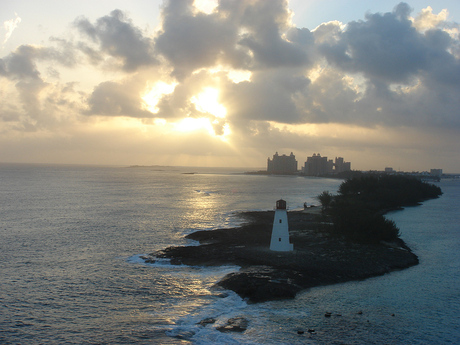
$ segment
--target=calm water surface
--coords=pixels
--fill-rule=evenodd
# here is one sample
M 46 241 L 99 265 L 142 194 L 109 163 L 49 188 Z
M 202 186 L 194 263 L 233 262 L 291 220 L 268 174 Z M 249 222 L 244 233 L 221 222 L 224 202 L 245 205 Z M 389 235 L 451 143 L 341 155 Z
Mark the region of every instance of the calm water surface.
M 460 310 L 459 247 L 459 219 L 460 181 L 445 180 L 439 184 L 445 193 L 441 198 L 389 215 L 400 227 L 403 238 L 421 259 L 419 266 L 373 279 L 312 289 L 303 292 L 295 300 L 248 305 L 232 292 L 224 295 L 211 287 L 217 280 L 238 267 L 205 268 L 201 267 L 171 266 L 166 261 L 147 266 L 138 256 L 172 245 L 195 245 L 183 239 L 184 235 L 198 229 L 235 226 L 240 221 L 235 215 L 236 211 L 272 209 L 275 200 L 281 197 L 287 200 L 291 209 L 300 208 L 304 202 L 313 203 L 316 195 L 325 190 L 335 193 L 341 181 L 326 179 L 243 175 L 238 173 L 245 170 L 155 167 L 139 168 L 17 165 L 1 164 L 0 172 L 0 343 L 5 344 L 188 344 L 212 344 L 217 342 L 231 344 L 460 344 L 458 314 Z M 244 334 L 221 334 L 212 325 L 204 328 L 195 324 L 206 317 L 215 317 L 218 325 L 235 316 L 244 316 L 250 320 L 249 328 Z M 315 333 L 297 334 L 297 330 L 315 329 Z M 333 312 L 333 318 L 323 318 L 326 311 Z

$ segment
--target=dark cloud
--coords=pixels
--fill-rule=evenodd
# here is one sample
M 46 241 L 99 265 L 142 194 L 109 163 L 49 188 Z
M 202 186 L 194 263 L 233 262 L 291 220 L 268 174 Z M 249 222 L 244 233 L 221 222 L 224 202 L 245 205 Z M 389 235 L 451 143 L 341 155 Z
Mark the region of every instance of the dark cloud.
M 36 47 L 26 45 L 22 45 L 16 49 L 16 51 L 10 54 L 6 57 L 1 60 L 1 71 L 4 76 L 14 79 L 30 78 L 35 79 L 39 79 L 40 73 L 36 66 L 35 60 L 39 54 Z
M 301 33 L 291 31 L 290 37 L 295 43 L 287 40 L 282 36 L 291 28 L 290 19 L 290 14 L 287 1 L 279 0 L 276 1 L 257 1 L 241 3 L 229 1 L 222 1 L 220 8 L 224 13 L 230 12 L 230 18 L 244 31 L 238 44 L 249 49 L 253 55 L 255 68 L 270 67 L 304 66 L 309 62 L 305 47 L 314 41 L 299 37 L 308 34 L 305 30 Z
M 223 103 L 230 111 L 229 116 L 237 118 L 243 118 L 247 120 L 270 121 L 276 121 L 282 123 L 298 123 L 301 119 L 301 115 L 295 104 L 295 97 L 308 92 L 309 79 L 303 76 L 289 70 L 278 69 L 271 71 L 253 73 L 251 81 L 243 82 L 237 84 L 229 83 L 222 91 L 222 97 Z
M 21 45 L 16 50 L 0 60 L 0 75 L 13 81 L 20 104 L 13 107 L 9 99 L 3 99 L 4 106 L 1 112 L 5 111 L 9 115 L 1 117 L 10 119 L 17 118 L 18 124 L 13 128 L 23 131 L 34 131 L 38 129 L 46 127 L 56 122 L 54 115 L 53 109 L 48 108 L 48 104 L 49 98 L 45 98 L 44 94 L 46 90 L 52 88 L 51 84 L 43 79 L 37 64 L 43 62 L 51 64 L 48 68 L 48 73 L 58 79 L 59 74 L 54 66 L 60 66 L 71 67 L 75 66 L 76 62 L 72 47 L 65 40 L 51 39 L 52 42 L 56 43 L 57 47 L 47 47 L 27 45 Z M 55 85 L 54 88 L 58 89 L 61 85 Z M 65 108 L 64 112 L 69 110 Z
M 427 46 L 422 35 L 412 26 L 410 21 L 406 18 L 400 19 L 394 11 L 393 13 L 367 15 L 367 21 L 351 22 L 336 44 L 330 45 L 323 45 L 322 50 L 330 62 L 347 71 L 364 73 L 368 78 L 383 80 L 389 82 L 406 82 L 420 70 L 426 68 L 427 62 Z
M 122 116 L 144 118 L 148 118 L 152 117 L 152 113 L 142 108 L 142 102 L 140 98 L 142 87 L 134 82 L 103 82 L 96 87 L 88 99 L 88 105 L 89 109 L 86 113 L 90 115 L 117 116 Z
M 243 63 L 236 61 L 239 59 L 245 59 L 245 53 L 236 51 L 235 49 L 237 37 L 238 27 L 228 20 L 216 14 L 207 15 L 202 13 L 194 15 L 192 11 L 192 0 L 176 0 L 167 2 L 162 11 L 163 20 L 162 29 L 155 41 L 155 47 L 156 51 L 167 59 L 172 65 L 174 69 L 173 75 L 181 80 L 195 70 L 206 67 L 210 67 L 216 64 L 221 60 L 224 62 L 229 62 L 233 65 L 242 65 Z
M 192 0 L 176 0 L 166 2 L 162 12 L 162 29 L 155 41 L 155 49 L 171 63 L 174 69 L 173 75 L 180 79 L 184 78 L 195 70 L 202 68 L 211 67 L 219 64 L 228 65 L 234 68 L 253 70 L 291 66 L 304 67 L 312 62 L 310 56 L 313 46 L 313 37 L 307 29 L 297 30 L 291 29 L 290 14 L 287 1 L 282 0 L 264 1 L 221 1 L 215 11 L 211 14 L 195 13 Z
M 410 11 L 408 5 L 401 2 L 392 13 L 366 15 L 366 21 L 350 22 L 345 31 L 341 33 L 335 42 L 321 44 L 320 48 L 329 62 L 347 72 L 362 73 L 372 82 L 397 83 L 409 84 L 413 79 L 433 74 L 430 78 L 436 77 L 434 72 L 441 66 L 448 66 L 447 70 L 454 71 L 458 68 L 458 60 L 448 51 L 452 44 L 452 39 L 446 32 L 436 29 L 425 32 L 418 32 L 408 18 Z
M 157 63 L 154 57 L 152 47 L 152 42 L 150 38 L 144 36 L 142 32 L 137 28 L 133 24 L 120 10 L 114 10 L 107 16 L 102 17 L 97 20 L 95 24 L 90 23 L 88 19 L 82 18 L 76 20 L 75 24 L 77 28 L 95 43 L 99 45 L 100 51 L 111 56 L 121 60 L 124 71 L 134 71 L 143 66 L 153 65 Z M 84 53 L 89 54 L 91 61 L 97 61 L 103 57 L 97 58 L 94 50 L 82 43 L 78 44 Z
M 13 79 L 19 80 L 25 78 L 40 79 L 40 73 L 36 63 L 39 61 L 46 61 L 68 67 L 72 67 L 76 64 L 75 53 L 71 45 L 70 45 L 64 40 L 53 39 L 50 41 L 58 43 L 58 47 L 46 47 L 27 45 L 21 45 L 16 50 L 0 60 L 0 75 Z

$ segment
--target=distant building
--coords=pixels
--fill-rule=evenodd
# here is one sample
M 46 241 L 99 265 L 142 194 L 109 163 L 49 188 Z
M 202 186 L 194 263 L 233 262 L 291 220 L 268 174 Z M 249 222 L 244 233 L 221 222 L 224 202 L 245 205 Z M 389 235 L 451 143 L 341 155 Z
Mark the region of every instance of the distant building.
M 339 173 L 351 170 L 351 162 L 345 162 L 342 157 L 335 157 L 335 164 L 332 160 L 328 160 L 327 157 L 322 157 L 320 153 L 319 153 L 309 157 L 308 156 L 303 169 L 303 173 L 309 176 L 318 176 L 335 173 Z
M 343 158 L 341 157 L 336 157 L 335 160 L 335 170 L 333 170 L 337 173 L 339 173 L 352 170 L 351 169 L 351 163 L 349 162 L 345 162 Z
M 292 153 L 288 156 L 284 154 L 280 155 L 276 152 L 272 159 L 268 158 L 267 163 L 267 172 L 274 174 L 295 174 L 298 170 L 298 164 L 294 154 Z
M 430 175 L 437 177 L 441 177 L 443 173 L 443 170 L 441 169 L 431 169 L 430 171 Z
M 385 167 L 385 173 L 394 173 L 395 172 L 393 168 L 391 167 Z
M 312 176 L 317 176 L 332 173 L 334 165 L 332 160 L 328 160 L 327 157 L 322 157 L 319 152 L 318 154 L 314 154 L 310 157 L 307 157 L 307 161 L 305 163 L 303 171 L 305 175 Z

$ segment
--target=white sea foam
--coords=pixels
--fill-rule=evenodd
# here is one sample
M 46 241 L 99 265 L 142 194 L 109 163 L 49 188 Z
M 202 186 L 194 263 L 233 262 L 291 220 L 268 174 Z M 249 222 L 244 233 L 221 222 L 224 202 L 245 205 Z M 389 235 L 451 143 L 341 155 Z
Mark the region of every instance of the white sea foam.
M 145 260 L 141 257 L 147 256 L 149 254 L 136 254 L 138 255 L 134 255 L 127 258 L 126 261 L 130 263 L 137 264 L 145 264 Z
M 200 244 L 200 242 L 195 240 L 187 239 L 187 242 L 186 242 L 188 246 L 199 246 Z
M 144 257 L 150 256 L 147 254 L 138 254 L 130 257 L 126 259 L 127 262 L 135 264 L 139 264 L 152 267 L 169 267 L 173 268 L 186 267 L 186 265 L 175 265 L 171 264 L 171 260 L 168 258 L 155 258 L 155 262 L 145 262 Z
M 166 332 L 168 336 L 191 340 L 197 344 L 214 344 L 218 343 L 231 344 L 242 344 L 241 338 L 238 341 L 238 334 L 224 333 L 217 330 L 217 327 L 225 325 L 230 318 L 245 316 L 245 310 L 248 305 L 244 300 L 232 291 L 228 291 L 225 298 L 213 296 L 211 303 L 205 304 L 197 308 L 193 312 L 175 320 L 175 325 Z M 202 326 L 199 322 L 206 319 L 214 319 L 215 323 L 210 323 Z
M 152 267 L 168 267 L 172 269 L 180 269 L 187 268 L 187 273 L 190 274 L 198 275 L 202 278 L 210 277 L 213 278 L 221 278 L 226 275 L 230 273 L 238 271 L 240 267 L 236 265 L 210 266 L 196 266 L 171 264 L 171 260 L 168 258 L 155 258 L 155 262 L 151 263 L 145 262 L 144 257 L 148 257 L 148 254 L 138 254 L 127 258 L 126 261 L 130 263 L 144 265 Z

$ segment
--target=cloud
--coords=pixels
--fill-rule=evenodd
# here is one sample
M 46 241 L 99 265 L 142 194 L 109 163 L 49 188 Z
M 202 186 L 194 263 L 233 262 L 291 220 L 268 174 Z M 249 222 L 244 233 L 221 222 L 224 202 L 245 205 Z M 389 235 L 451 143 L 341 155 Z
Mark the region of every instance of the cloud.
M 0 60 L 1 62 L 1 68 L 0 70 L 3 76 L 18 79 L 26 78 L 39 79 L 40 73 L 36 66 L 35 60 L 39 54 L 36 47 L 24 45 L 17 48 L 16 51 L 10 54 L 6 57 Z
M 320 50 L 331 66 L 337 69 L 338 73 L 364 76 L 366 89 L 359 99 L 354 100 L 357 124 L 367 117 L 367 124 L 377 124 L 381 123 L 392 126 L 411 124 L 417 126 L 439 125 L 443 126 L 458 125 L 455 114 L 452 110 L 459 107 L 460 103 L 455 96 L 460 87 L 460 66 L 458 57 L 454 55 L 458 42 L 442 29 L 434 28 L 419 32 L 409 18 L 409 10 L 407 4 L 399 4 L 392 13 L 366 15 L 366 20 L 349 23 L 345 30 L 339 31 L 337 26 L 329 26 L 329 33 L 322 27 Z M 332 122 L 341 122 L 338 111 L 329 111 L 328 113 Z M 341 104 L 346 104 L 350 97 L 345 97 Z M 338 97 L 330 97 L 332 103 Z M 446 122 L 438 120 L 444 118 Z M 320 104 L 326 104 L 323 100 Z
M 176 119 L 186 117 L 208 117 L 214 121 L 216 116 L 201 112 L 191 100 L 207 87 L 218 88 L 221 105 L 227 107 L 227 123 L 237 126 L 245 121 L 271 121 L 288 124 L 313 123 L 346 123 L 369 127 L 382 124 L 394 126 L 405 125 L 412 121 L 414 125 L 427 126 L 431 124 L 442 125 L 444 119 L 450 125 L 458 123 L 449 112 L 459 106 L 456 94 L 460 85 L 460 63 L 456 53 L 460 41 L 447 30 L 445 11 L 435 16 L 429 7 L 414 19 L 410 17 L 411 10 L 407 4 L 401 3 L 390 13 L 367 14 L 363 20 L 351 22 L 346 25 L 336 22 L 324 23 L 312 31 L 306 28 L 297 28 L 292 23 L 287 1 L 220 1 L 212 12 L 204 13 L 195 8 L 192 0 L 165 1 L 161 14 L 161 27 L 153 37 L 143 33 L 121 10 L 115 10 L 91 23 L 88 19 L 80 18 L 75 21 L 75 26 L 86 39 L 74 42 L 61 38 L 50 38 L 55 47 L 40 47 L 24 45 L 0 61 L 0 74 L 14 80 L 44 80 L 37 63 L 41 61 L 51 61 L 70 68 L 84 64 L 77 52 L 82 52 L 93 65 L 105 63 L 129 76 L 102 81 L 84 99 L 85 115 L 122 116 L 138 118 L 151 118 Z M 150 83 L 166 79 L 177 84 L 173 92 L 162 95 L 158 101 L 156 114 L 147 110 L 142 99 Z M 228 78 L 228 72 L 235 69 L 252 72 L 250 79 L 237 83 Z M 37 88 L 19 88 L 20 94 Z M 59 71 L 53 67 L 53 75 L 59 78 Z M 438 112 L 436 117 L 429 115 L 427 111 Z M 222 133 L 221 124 L 216 127 L 217 132 Z
M 121 116 L 143 118 L 148 118 L 153 117 L 152 113 L 144 109 L 140 96 L 145 88 L 145 84 L 141 81 L 134 79 L 129 79 L 119 82 L 108 81 L 100 84 L 93 90 L 87 101 L 88 109 L 85 113 L 88 115 Z
M 222 97 L 224 104 L 229 110 L 229 116 L 237 120 L 256 121 L 276 121 L 282 123 L 293 123 L 300 122 L 302 116 L 296 106 L 295 100 L 296 94 L 302 95 L 308 91 L 309 79 L 298 73 L 285 69 L 276 69 L 276 70 L 261 72 L 254 72 L 250 81 L 242 82 L 237 84 L 229 83 L 222 88 L 223 92 Z
M 432 13 L 433 9 L 429 6 L 423 10 L 413 20 L 413 24 L 416 29 L 420 31 L 434 28 L 439 26 L 446 22 L 448 17 L 448 13 L 447 9 L 443 9 L 438 15 Z
M 17 27 L 21 21 L 21 19 L 15 12 L 15 18 L 4 22 L 3 25 L 5 30 L 5 34 L 3 44 L 6 44 L 13 32 Z
M 1 117 L 9 119 L 16 118 L 18 123 L 13 127 L 17 130 L 32 131 L 49 126 L 56 123 L 56 117 L 63 117 L 57 113 L 60 111 L 67 112 L 72 109 L 56 109 L 56 107 L 50 106 L 53 102 L 57 104 L 63 100 L 58 98 L 52 99 L 57 95 L 56 90 L 66 87 L 59 84 L 52 84 L 45 80 L 40 70 L 39 65 L 48 63 L 53 66 L 49 71 L 55 78 L 59 79 L 59 74 L 55 67 L 60 66 L 71 67 L 75 66 L 76 62 L 72 48 L 59 40 L 52 39 L 53 42 L 57 42 L 60 47 L 47 47 L 28 45 L 21 45 L 14 51 L 0 60 L 0 75 L 13 83 L 8 84 L 16 90 L 13 93 L 10 89 L 3 94 L 10 96 L 2 98 L 2 105 L 0 108 L 0 112 L 5 112 L 6 115 Z M 74 103 L 70 102 L 66 104 L 69 107 Z M 51 95 L 47 93 L 51 91 Z
M 409 84 L 413 79 L 435 70 L 437 65 L 447 63 L 450 68 L 456 68 L 456 58 L 448 51 L 453 42 L 447 33 L 438 29 L 431 29 L 425 32 L 417 31 L 413 24 L 408 18 L 407 5 L 399 4 L 392 13 L 368 15 L 365 21 L 353 22 L 349 23 L 346 30 L 341 33 L 339 39 L 331 44 L 326 43 L 321 45 L 320 48 L 330 63 L 347 72 L 363 73 L 370 82 L 397 83 Z
M 458 60 L 452 53 L 457 43 L 445 30 L 436 27 L 419 32 L 409 16 L 411 11 L 407 4 L 401 2 L 392 12 L 369 14 L 363 20 L 349 23 L 345 26 L 338 22 L 325 23 L 313 31 L 294 27 L 290 21 L 290 14 L 286 1 L 249 1 L 243 2 L 221 1 L 211 14 L 195 12 L 192 1 L 169 1 L 163 9 L 163 26 L 155 41 L 155 48 L 160 55 L 166 57 L 180 83 L 174 92 L 164 97 L 159 104 L 159 116 L 190 116 L 194 111 L 186 101 L 192 96 L 196 79 L 191 75 L 195 71 L 224 64 L 252 71 L 251 79 L 240 83 L 234 83 L 223 77 L 219 81 L 222 103 L 227 107 L 229 120 L 235 127 L 244 119 L 248 121 L 275 121 L 281 123 L 349 123 L 368 127 L 382 124 L 396 126 L 411 122 L 415 125 L 426 126 L 432 124 L 433 117 L 422 115 L 429 109 L 437 109 L 446 119 L 452 116 L 447 113 L 458 105 L 454 91 L 458 84 Z M 435 105 L 414 111 L 420 99 L 431 99 Z M 440 94 L 432 89 L 433 83 L 446 86 L 443 103 Z M 195 85 L 197 90 L 207 83 L 214 84 L 211 77 Z M 318 69 L 320 75 L 311 82 L 309 74 Z M 442 26 L 442 12 L 437 18 L 436 25 Z M 239 59 L 235 59 L 236 51 L 240 52 Z
M 367 21 L 352 22 L 348 24 L 347 28 L 341 35 L 339 41 L 332 45 L 324 44 L 322 50 L 329 61 L 344 70 L 355 73 L 360 72 L 364 73 L 366 77 L 372 80 L 381 80 L 385 82 L 406 82 L 419 71 L 427 67 L 428 60 L 426 42 L 421 34 L 415 29 L 407 18 L 399 15 L 396 10 L 392 13 L 367 15 Z
M 314 42 L 308 39 L 309 34 L 308 30 L 304 30 L 300 31 L 292 30 L 289 36 L 292 41 L 287 40 L 284 34 L 293 27 L 290 20 L 291 14 L 289 10 L 287 1 L 280 0 L 278 1 L 259 1 L 245 2 L 244 4 L 230 1 L 223 1 L 219 8 L 232 19 L 232 22 L 236 23 L 243 31 L 238 42 L 240 46 L 247 47 L 254 58 L 254 68 L 297 66 L 306 66 L 309 62 L 305 47 Z
M 155 50 L 171 64 L 174 70 L 173 75 L 181 80 L 197 69 L 213 66 L 220 63 L 229 63 L 234 66 L 246 66 L 245 60 L 249 59 L 247 52 L 236 50 L 237 28 L 231 21 L 216 14 L 193 13 L 193 1 L 177 0 L 167 2 L 162 11 L 162 28 L 155 40 Z
M 195 10 L 192 0 L 167 1 L 162 11 L 162 28 L 155 40 L 155 50 L 171 64 L 174 70 L 173 75 L 179 79 L 183 79 L 195 70 L 212 67 L 216 65 L 227 65 L 233 68 L 253 70 L 290 66 L 305 66 L 311 63 L 311 59 L 309 55 L 313 40 L 312 36 L 308 29 L 296 30 L 292 25 L 287 1 L 282 0 L 264 1 L 220 1 L 212 14 L 206 14 Z
M 97 20 L 95 24 L 90 23 L 88 19 L 84 18 L 80 18 L 75 21 L 75 25 L 79 31 L 97 45 L 99 51 L 121 61 L 122 69 L 128 72 L 136 71 L 140 67 L 153 65 L 157 63 L 152 50 L 152 42 L 150 38 L 144 36 L 140 29 L 134 26 L 132 22 L 128 19 L 122 11 L 118 10 L 114 10 L 107 16 L 102 17 Z M 82 51 L 89 56 L 92 62 L 100 61 L 102 57 L 97 57 L 96 50 L 82 42 L 78 45 Z
M 37 65 L 38 62 L 51 62 L 53 65 L 57 63 L 63 66 L 72 67 L 76 64 L 75 52 L 72 46 L 67 43 L 66 41 L 53 38 L 50 40 L 59 44 L 59 48 L 28 45 L 21 45 L 14 51 L 0 60 L 0 75 L 19 80 L 25 78 L 39 79 L 41 74 Z

